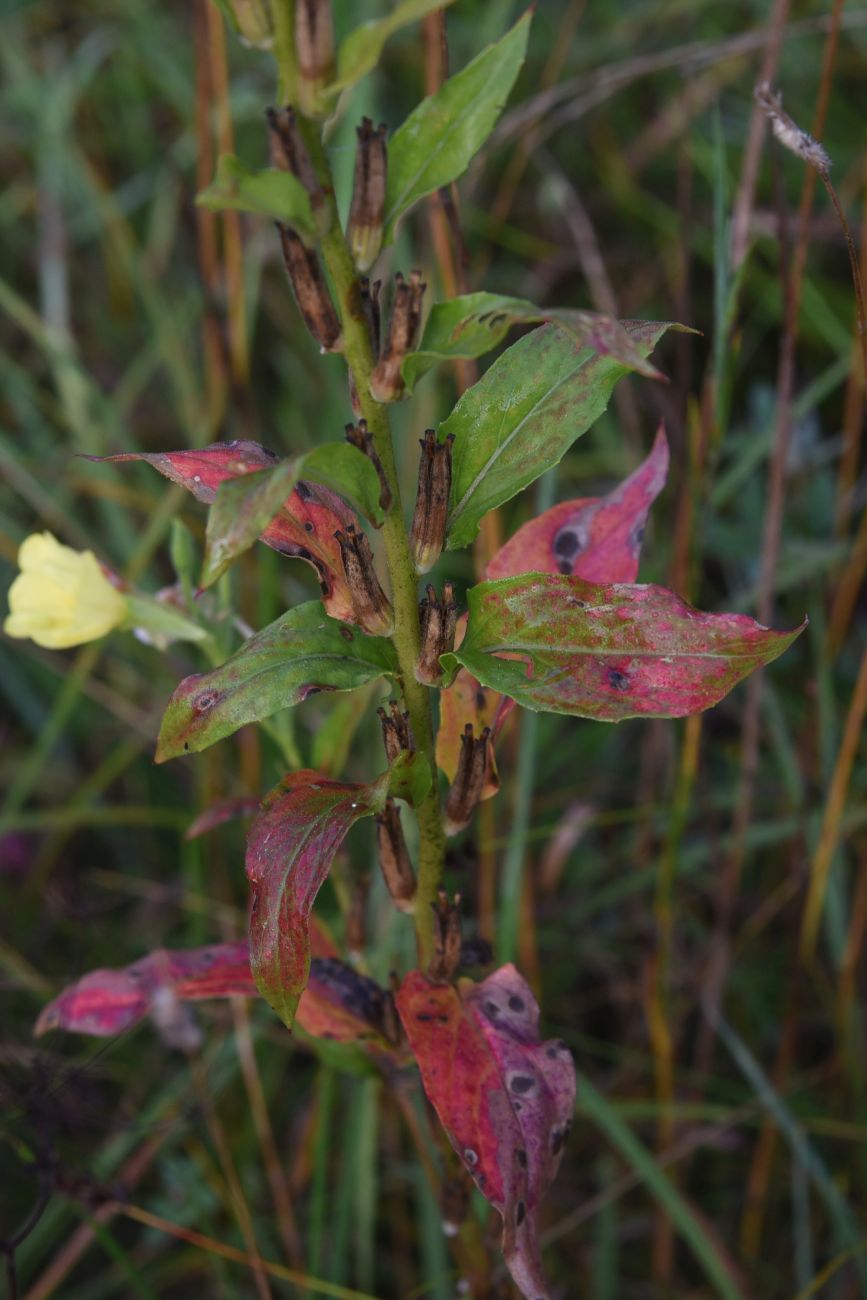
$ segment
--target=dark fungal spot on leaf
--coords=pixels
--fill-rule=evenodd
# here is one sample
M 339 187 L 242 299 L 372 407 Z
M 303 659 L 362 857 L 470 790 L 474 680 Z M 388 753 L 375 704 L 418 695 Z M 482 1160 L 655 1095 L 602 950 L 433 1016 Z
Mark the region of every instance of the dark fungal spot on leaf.
M 342 638 L 349 642 L 353 641 L 353 632 L 348 626 L 342 625 L 340 629 L 340 634 Z
M 470 1148 L 466 1148 L 463 1152 L 463 1158 L 466 1164 L 473 1167 L 478 1163 L 478 1155 L 476 1151 Z
M 306 532 L 311 533 L 315 532 L 314 524 L 309 520 L 304 523 L 304 528 Z
M 643 522 L 636 525 L 632 531 L 629 538 L 629 545 L 632 551 L 636 553 L 640 550 L 645 534 L 645 525 Z
M 499 1008 L 497 1004 L 491 1000 L 487 1000 L 484 1004 L 484 1008 L 485 1014 L 492 1018 L 496 1018 L 499 1013 Z
M 516 1210 L 516 1223 L 519 1227 L 523 1222 L 526 1216 L 526 1207 L 524 1201 L 519 1201 Z
M 480 688 L 476 693 L 476 699 L 475 701 L 477 709 L 482 710 L 486 707 L 486 695 L 484 690 Z
M 295 490 L 299 498 L 303 501 L 310 500 L 312 493 L 308 485 L 303 480 L 299 480 L 296 485 Z
M 433 1021 L 434 1017 L 432 1015 L 425 1013 L 417 1013 L 416 1017 L 417 1021 L 424 1023 L 428 1023 Z
M 613 668 L 608 670 L 608 683 L 614 689 L 621 691 L 627 690 L 629 686 L 629 679 L 628 675 Z
M 522 1148 L 518 1148 L 516 1152 L 516 1158 L 520 1166 L 526 1169 L 528 1166 L 528 1160 L 526 1151 Z
M 509 1006 L 512 1011 L 517 1012 L 523 1012 L 525 1009 L 525 1004 L 522 998 L 517 995 L 512 995 L 509 999 Z
M 536 1081 L 534 1077 L 529 1075 L 514 1075 L 509 1083 L 510 1090 L 519 1095 L 525 1095 L 533 1091 L 536 1086 Z

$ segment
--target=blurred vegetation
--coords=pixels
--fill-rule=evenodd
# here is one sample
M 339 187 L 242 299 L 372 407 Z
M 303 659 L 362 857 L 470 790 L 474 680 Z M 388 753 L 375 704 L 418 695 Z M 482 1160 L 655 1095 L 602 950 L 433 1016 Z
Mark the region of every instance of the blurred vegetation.
M 500 747 L 504 789 L 453 851 L 449 879 L 539 990 L 545 1031 L 570 1043 L 584 1084 L 566 1160 L 541 1216 L 555 1295 L 615 1297 L 867 1297 L 866 776 L 853 697 L 867 628 L 861 386 L 853 359 L 853 295 L 844 241 L 823 190 L 815 198 L 797 315 L 792 310 L 804 165 L 765 144 L 740 267 L 729 254 L 771 5 L 549 0 L 536 12 L 527 65 L 494 137 L 459 189 L 467 284 L 555 304 L 684 321 L 702 333 L 670 337 L 655 354 L 670 384 L 625 379 L 609 411 L 537 490 L 500 512 L 503 538 L 543 503 L 605 490 L 640 460 L 663 418 L 673 446 L 672 480 L 650 518 L 642 577 L 667 582 L 707 609 L 770 610 L 775 626 L 811 625 L 784 659 L 698 722 L 599 724 L 523 713 Z M 244 734 L 199 757 L 155 769 L 151 756 L 160 713 L 177 680 L 200 667 L 194 648 L 158 651 L 122 634 L 65 655 L 0 641 L 0 981 L 0 1237 L 9 1243 L 47 1196 L 47 1208 L 15 1252 L 21 1296 L 226 1298 L 257 1293 L 251 1269 L 172 1235 L 149 1215 L 232 1247 L 310 1273 L 310 1290 L 272 1276 L 272 1295 L 454 1296 L 437 1207 L 404 1127 L 373 1076 L 346 1073 L 287 1034 L 265 1006 L 203 1005 L 206 1044 L 198 1060 L 170 1051 L 149 1026 L 107 1043 L 56 1036 L 33 1044 L 32 1024 L 49 995 L 93 966 L 120 966 L 159 946 L 187 946 L 243 934 L 246 897 L 239 823 L 187 843 L 184 828 L 215 799 L 266 791 L 282 773 L 285 753 L 361 780 L 379 765 L 379 739 L 359 709 L 344 696 L 317 696 L 284 717 L 278 737 Z M 270 60 L 228 38 L 205 5 L 10 0 L 4 8 L 0 311 L 0 587 L 9 586 L 20 539 L 45 527 L 154 591 L 173 579 L 169 543 L 173 517 L 202 538 L 204 511 L 144 466 L 94 466 L 75 455 L 199 446 L 218 437 L 253 436 L 283 454 L 339 435 L 348 416 L 341 358 L 318 356 L 296 313 L 268 222 L 207 219 L 192 203 L 235 125 L 235 150 L 252 167 L 266 158 L 262 111 L 274 96 Z M 812 126 L 831 27 L 840 18 L 824 138 L 852 229 L 866 227 L 864 96 L 867 10 L 793 3 L 774 79 L 799 124 Z M 363 112 L 396 126 L 423 93 L 426 50 L 418 27 L 390 42 L 380 72 L 361 83 L 330 146 L 347 203 L 356 123 Z M 316 591 L 307 569 L 259 548 L 234 569 L 216 597 L 257 627 Z M 459 68 L 519 13 L 513 0 L 461 0 L 447 13 L 451 67 Z M 405 225 L 385 270 L 422 266 L 432 301 L 446 293 L 430 204 Z M 371 909 L 371 972 L 382 980 L 411 961 L 412 938 L 375 883 Z M 417 437 L 450 409 L 457 377 L 443 371 L 399 417 L 411 485 Z M 832 856 L 817 947 L 802 946 L 803 911 L 823 827 Z M 334 0 L 338 27 L 387 10 L 385 0 Z M 778 558 L 767 525 L 774 462 L 785 497 Z M 853 765 L 836 804 L 828 800 L 848 717 Z M 372 859 L 372 833 L 362 828 L 348 840 L 356 864 Z M 120 1188 L 142 1215 L 108 1214 L 103 1202 Z M 779 364 L 787 329 L 795 348 L 791 396 Z M 323 908 L 340 934 L 340 891 L 326 887 Z M 471 556 L 451 560 L 461 590 L 472 581 Z

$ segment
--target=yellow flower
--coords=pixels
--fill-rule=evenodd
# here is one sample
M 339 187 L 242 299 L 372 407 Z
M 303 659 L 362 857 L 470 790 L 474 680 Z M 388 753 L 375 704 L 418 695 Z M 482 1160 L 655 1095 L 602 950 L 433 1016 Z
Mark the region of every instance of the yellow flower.
M 124 622 L 128 616 L 127 602 L 105 576 L 92 551 L 78 552 L 61 544 L 50 532 L 29 535 L 20 546 L 18 561 L 21 571 L 9 590 L 10 613 L 4 624 L 5 633 L 14 638 L 30 638 L 40 646 L 56 649 L 82 644 L 99 638 Z

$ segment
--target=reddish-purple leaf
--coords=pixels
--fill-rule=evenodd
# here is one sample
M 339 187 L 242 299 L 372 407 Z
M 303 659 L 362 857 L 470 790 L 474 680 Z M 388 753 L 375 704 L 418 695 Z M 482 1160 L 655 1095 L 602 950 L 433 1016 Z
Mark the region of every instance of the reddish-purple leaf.
M 417 802 L 430 786 L 430 773 L 421 754 L 399 758 L 389 771 L 369 786 L 337 782 L 308 769 L 287 775 L 268 795 L 249 832 L 245 867 L 251 887 L 250 923 L 250 961 L 259 991 L 290 1028 L 301 993 L 306 985 L 310 962 L 309 919 L 314 900 L 349 829 L 358 821 L 381 811 L 388 793 Z
M 301 481 L 288 496 L 284 504 L 261 534 L 261 540 L 283 555 L 304 559 L 316 570 L 327 611 L 333 618 L 354 622 L 352 604 L 344 573 L 339 546 L 333 534 L 351 525 L 361 529 L 356 515 L 336 493 L 318 484 Z M 222 482 L 278 465 L 278 458 L 257 443 L 249 440 L 240 440 L 229 443 L 216 443 L 200 449 L 160 453 L 127 453 L 90 459 L 114 462 L 145 461 L 170 480 L 186 488 L 201 502 L 211 505 Z
M 523 526 L 496 554 L 488 564 L 485 575 L 490 580 L 530 572 L 571 574 L 593 583 L 633 583 L 637 578 L 644 530 L 650 507 L 665 485 L 669 462 L 669 450 L 664 430 L 660 428 L 649 456 L 636 470 L 605 497 L 576 499 L 558 504 Z
M 742 614 L 698 612 L 668 590 L 652 585 L 595 585 L 567 575 L 528 574 L 478 585 L 468 593 L 469 616 L 467 633 L 461 646 L 442 660 L 447 672 L 462 664 L 480 681 L 532 709 L 617 721 L 634 716 L 680 717 L 699 712 L 719 702 L 742 678 L 781 655 L 804 629 L 775 633 Z
M 66 989 L 41 1012 L 36 1025 L 37 1036 L 55 1028 L 97 1036 L 112 1036 L 128 1029 L 150 1013 L 162 1030 L 179 1003 L 226 996 L 259 996 L 250 968 L 247 940 L 185 951 L 158 951 L 121 970 L 94 970 Z M 298 1007 L 296 1022 L 311 1036 L 339 1042 L 358 1042 L 377 1051 L 390 1051 L 388 1016 L 389 995 L 377 984 L 338 959 L 331 940 L 315 921 L 311 921 L 310 936 L 313 955 L 309 980 Z
M 644 529 L 650 507 L 666 482 L 670 454 L 664 430 L 660 428 L 648 458 L 625 480 L 604 497 L 575 499 L 555 506 L 522 527 L 494 556 L 486 568 L 486 579 L 510 577 L 527 572 L 570 573 L 591 582 L 634 582 L 637 577 Z M 437 739 L 437 764 L 453 780 L 465 724 L 472 723 L 477 736 L 485 726 L 491 726 L 495 737 L 515 705 L 515 701 L 483 686 L 465 667 L 460 669 L 452 685 L 440 694 L 440 723 Z M 481 797 L 486 799 L 499 791 L 499 781 L 491 742 L 488 779 Z M 464 630 L 459 626 L 456 644 L 460 646 Z
M 529 1300 L 544 1300 L 548 1293 L 540 1265 L 535 1218 L 539 1202 L 555 1174 L 571 1122 L 575 1099 L 575 1075 L 569 1050 L 560 1042 L 540 1043 L 538 1033 L 538 1007 L 528 986 L 511 964 L 478 985 L 462 980 L 460 992 L 450 985 L 435 984 L 418 970 L 406 977 L 397 996 L 398 1011 L 421 1074 L 425 1091 L 457 1152 L 483 1194 L 503 1217 L 503 1253 L 516 1284 Z

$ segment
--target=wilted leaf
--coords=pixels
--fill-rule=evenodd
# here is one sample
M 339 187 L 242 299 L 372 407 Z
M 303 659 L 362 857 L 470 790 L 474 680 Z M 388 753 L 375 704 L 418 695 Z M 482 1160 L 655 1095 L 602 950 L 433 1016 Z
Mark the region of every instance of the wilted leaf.
M 447 544 L 452 549 L 468 545 L 475 538 L 481 519 L 489 510 L 504 503 L 554 465 L 605 409 L 614 385 L 631 367 L 610 353 L 596 351 L 560 325 L 546 325 L 517 342 L 496 361 L 477 384 L 466 391 L 438 432 L 441 439 L 454 433 L 453 472 Z M 646 357 L 670 325 L 656 322 L 626 322 L 624 326 L 637 352 Z
M 630 476 L 604 497 L 575 499 L 558 504 L 526 524 L 498 551 L 487 565 L 485 577 L 492 580 L 529 572 L 572 574 L 593 583 L 631 583 L 637 579 L 645 526 L 650 507 L 665 485 L 669 462 L 668 445 L 664 430 L 660 428 L 649 456 Z
M 503 1252 L 515 1282 L 529 1300 L 543 1300 L 548 1294 L 539 1259 L 535 1217 L 541 1198 L 555 1174 L 571 1122 L 575 1099 L 575 1074 L 570 1053 L 562 1042 L 539 1043 L 537 1005 L 527 984 L 510 964 L 478 985 L 463 980 L 459 992 L 450 985 L 435 984 L 417 970 L 406 977 L 397 995 L 398 1011 L 422 1077 L 424 1089 L 459 1156 L 485 1197 L 503 1216 Z
M 284 460 L 240 477 L 223 482 L 218 489 L 208 517 L 205 554 L 201 582 L 203 588 L 210 586 L 234 561 L 260 537 L 265 538 L 280 510 L 291 512 L 291 497 L 302 473 L 309 479 L 335 487 L 359 501 L 365 513 L 378 524 L 385 517 L 379 503 L 380 483 L 372 462 L 357 448 L 345 442 L 325 444 L 290 460 Z
M 320 690 L 351 690 L 381 676 L 396 674 L 399 666 L 390 640 L 367 635 L 325 615 L 318 602 L 309 602 L 291 609 L 266 628 L 248 639 L 223 665 L 209 672 L 186 677 L 174 692 L 162 720 L 156 754 L 157 763 L 187 752 L 198 752 L 250 722 L 262 720 Z
M 393 33 L 438 9 L 445 8 L 453 0 L 400 0 L 385 17 L 363 23 L 347 35 L 341 43 L 337 52 L 337 74 L 335 79 L 321 94 L 323 108 L 331 103 L 343 92 L 355 84 L 376 67 L 385 44 Z
M 382 810 L 387 794 L 419 801 L 430 786 L 430 774 L 422 755 L 401 756 L 383 776 L 369 786 L 332 781 L 309 770 L 290 774 L 267 796 L 248 836 L 246 867 L 251 887 L 250 930 L 250 960 L 259 991 L 291 1028 L 298 1000 L 307 982 L 310 959 L 308 923 L 314 900 L 349 829 L 358 821 Z
M 353 606 L 343 570 L 339 546 L 334 537 L 335 531 L 360 526 L 354 513 L 338 495 L 326 487 L 301 480 L 261 534 L 261 540 L 283 555 L 303 559 L 314 568 L 320 581 L 325 608 L 333 618 L 354 622 Z M 226 481 L 280 465 L 277 458 L 258 443 L 246 439 L 228 443 L 216 443 L 200 449 L 163 453 L 129 453 L 89 459 L 117 462 L 142 461 L 150 464 L 166 477 L 186 488 L 202 503 L 213 504 L 219 487 Z
M 40 1013 L 35 1029 L 37 1036 L 55 1028 L 97 1036 L 112 1036 L 132 1027 L 149 1013 L 163 1014 L 168 1001 L 184 1002 L 231 996 L 259 996 L 250 968 L 248 944 L 245 940 L 190 950 L 158 951 L 121 970 L 94 970 L 65 990 Z M 389 995 L 376 983 L 339 960 L 325 933 L 311 920 L 310 933 L 312 956 L 309 981 L 298 1006 L 297 1023 L 311 1036 L 341 1043 L 358 1043 L 382 1052 L 394 1050 Z
M 531 16 L 529 10 L 501 39 L 484 50 L 459 73 L 449 78 L 435 94 L 423 100 L 395 133 L 389 143 L 385 228 L 385 242 L 391 242 L 397 220 L 422 197 L 448 184 L 462 174 L 493 129 L 523 63 Z
M 264 216 L 291 226 L 306 240 L 313 241 L 316 233 L 309 195 L 300 181 L 289 172 L 273 168 L 251 173 L 235 155 L 224 154 L 219 157 L 216 177 L 208 187 L 197 195 L 196 204 L 212 211 L 237 210 Z
M 745 615 L 700 613 L 669 591 L 653 585 L 596 585 L 568 575 L 527 574 L 477 585 L 468 592 L 469 613 L 468 630 L 461 647 L 441 660 L 447 672 L 461 664 L 484 684 L 495 688 L 528 708 L 614 721 L 636 716 L 680 717 L 712 707 L 749 673 L 779 657 L 802 631 L 772 632 Z
M 634 346 L 625 323 L 601 313 L 571 309 L 541 308 L 526 300 L 484 292 L 477 292 L 434 304 L 429 314 L 418 349 L 407 356 L 402 365 L 402 375 L 410 393 L 421 377 L 440 361 L 478 358 L 500 344 L 515 324 L 554 322 L 571 333 L 575 341 L 623 362 L 626 366 L 649 377 L 658 377 L 658 372 Z

